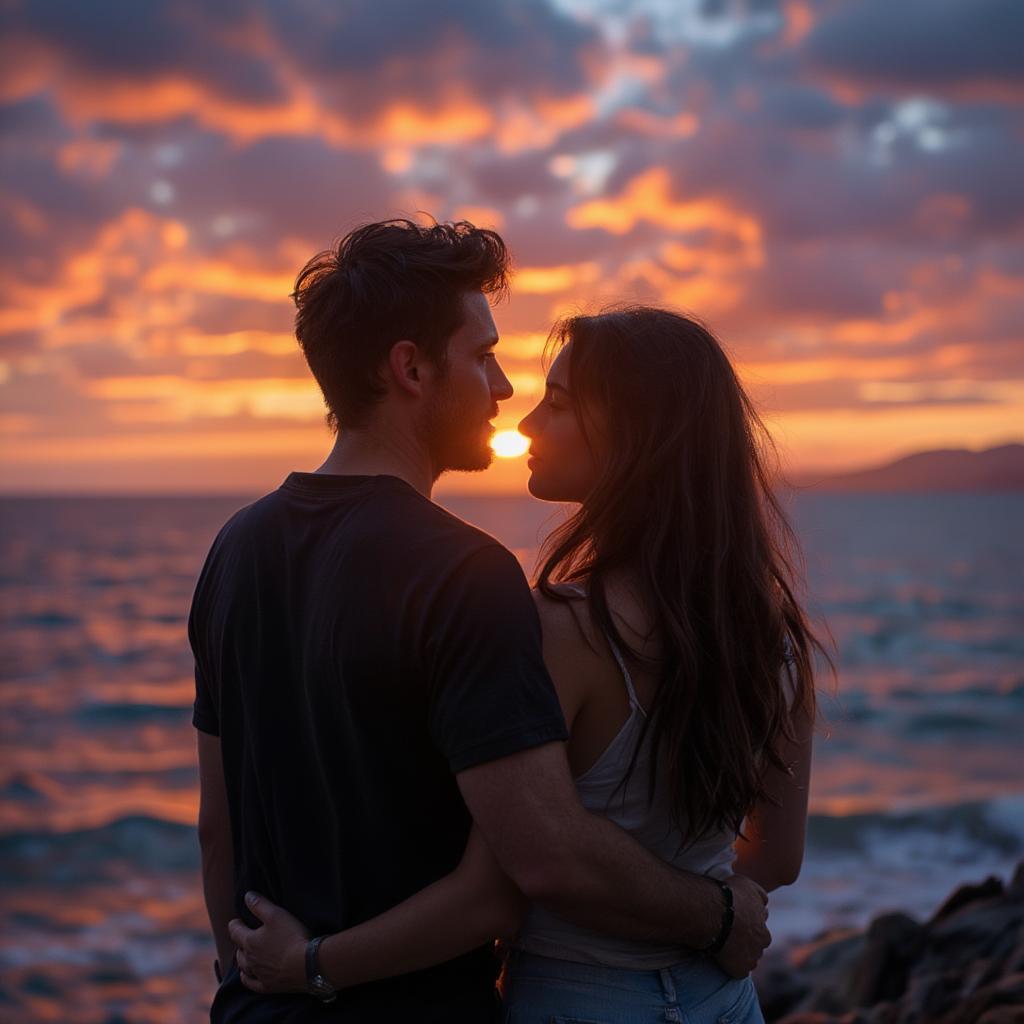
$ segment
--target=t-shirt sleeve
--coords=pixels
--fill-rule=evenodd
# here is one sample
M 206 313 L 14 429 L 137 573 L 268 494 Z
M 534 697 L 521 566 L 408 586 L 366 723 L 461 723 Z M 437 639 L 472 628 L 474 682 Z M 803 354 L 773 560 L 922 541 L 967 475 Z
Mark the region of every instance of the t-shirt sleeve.
M 568 735 L 558 698 L 543 661 L 540 622 L 527 582 L 513 555 L 495 543 L 475 552 L 458 567 L 440 591 L 428 624 L 427 648 L 430 673 L 429 730 L 434 743 L 447 759 L 453 773 L 548 742 L 566 740 Z
M 208 577 L 210 560 L 209 557 L 200 576 L 193 599 L 188 621 L 188 636 L 195 664 L 195 694 L 193 706 L 192 723 L 196 729 L 214 736 L 220 736 L 220 726 L 217 704 L 210 680 L 204 668 L 205 661 L 204 624 L 204 591 Z
M 205 681 L 197 663 L 195 673 L 195 697 L 193 705 L 192 724 L 198 730 L 213 736 L 220 736 L 220 726 L 217 711 L 210 690 Z

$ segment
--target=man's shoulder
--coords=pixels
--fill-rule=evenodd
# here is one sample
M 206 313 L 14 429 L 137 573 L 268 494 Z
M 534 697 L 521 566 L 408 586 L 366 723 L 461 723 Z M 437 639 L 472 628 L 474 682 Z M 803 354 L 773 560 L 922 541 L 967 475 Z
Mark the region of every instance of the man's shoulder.
M 408 488 L 401 490 L 397 489 L 380 497 L 381 505 L 368 504 L 364 511 L 372 529 L 376 529 L 385 543 L 403 551 L 418 563 L 443 563 L 453 567 L 480 553 L 491 555 L 488 561 L 517 563 L 514 556 L 497 538 L 454 514 L 439 504 Z
M 397 480 L 383 479 L 348 502 L 337 503 L 338 517 L 317 515 L 315 532 L 323 543 L 334 545 L 339 542 L 359 550 L 363 559 L 383 558 L 384 562 L 415 567 L 440 579 L 467 567 L 504 575 L 523 573 L 515 556 L 491 534 L 464 520 Z M 286 547 L 288 534 L 306 513 L 294 504 L 288 491 L 282 487 L 237 510 L 226 522 L 215 539 L 211 555 L 238 555 L 246 551 L 267 553 L 266 543 L 273 535 L 282 535 Z

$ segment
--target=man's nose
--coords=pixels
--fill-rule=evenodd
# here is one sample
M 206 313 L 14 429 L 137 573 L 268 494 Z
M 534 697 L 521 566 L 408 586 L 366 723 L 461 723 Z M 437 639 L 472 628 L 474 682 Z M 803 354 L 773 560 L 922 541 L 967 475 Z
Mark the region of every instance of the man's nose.
M 512 397 L 514 393 L 514 389 L 510 381 L 500 366 L 495 360 L 494 364 L 495 372 L 491 382 L 491 388 L 492 394 L 497 401 L 503 401 Z

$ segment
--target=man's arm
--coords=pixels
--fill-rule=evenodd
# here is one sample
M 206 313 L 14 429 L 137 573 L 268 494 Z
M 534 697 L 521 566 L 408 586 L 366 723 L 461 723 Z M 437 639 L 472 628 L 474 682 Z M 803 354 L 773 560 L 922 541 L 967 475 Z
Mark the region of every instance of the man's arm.
M 219 738 L 197 729 L 200 778 L 200 803 L 198 828 L 201 851 L 204 895 L 218 956 L 221 973 L 225 973 L 234 958 L 234 946 L 228 933 L 228 922 L 235 916 L 234 905 L 233 845 Z
M 724 918 L 724 898 L 715 881 L 676 870 L 604 818 L 589 814 L 581 805 L 570 771 L 563 741 L 571 711 L 562 712 L 545 661 L 540 619 L 519 565 L 509 552 L 492 545 L 476 553 L 453 572 L 437 600 L 426 634 L 431 639 L 424 652 L 432 680 L 429 726 L 433 742 L 446 757 L 469 810 L 501 868 L 527 897 L 584 926 L 618 935 L 701 949 L 717 937 Z M 717 960 L 728 973 L 747 974 L 770 940 L 764 925 L 766 896 L 755 882 L 735 876 L 736 923 Z
M 581 804 L 569 770 L 564 744 L 551 743 L 464 770 L 456 777 L 465 802 L 500 866 L 529 899 L 584 927 L 629 938 L 674 943 L 697 950 L 713 942 L 723 919 L 723 900 L 719 888 L 711 879 L 676 869 L 640 845 L 624 831 L 605 818 L 589 813 Z M 736 920 L 730 937 L 717 960 L 726 971 L 742 976 L 751 970 L 770 941 L 765 925 L 767 896 L 756 882 L 734 875 L 730 881 L 736 901 Z

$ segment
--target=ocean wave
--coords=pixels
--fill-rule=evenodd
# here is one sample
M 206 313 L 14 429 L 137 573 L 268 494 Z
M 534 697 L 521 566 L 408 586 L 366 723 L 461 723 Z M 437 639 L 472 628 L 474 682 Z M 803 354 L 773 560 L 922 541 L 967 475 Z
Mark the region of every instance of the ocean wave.
M 983 801 L 973 801 L 901 811 L 860 813 L 847 815 L 813 814 L 809 816 L 807 835 L 808 847 L 818 852 L 857 853 L 869 859 L 875 858 L 887 848 L 894 849 L 894 844 L 950 842 L 953 838 L 988 849 L 994 853 L 1012 856 L 1024 852 L 1024 795 L 1010 795 Z
M 100 827 L 64 832 L 37 830 L 14 832 L 0 836 L 0 878 L 5 886 L 41 881 L 60 886 L 87 884 L 110 878 L 123 879 L 125 861 L 148 874 L 195 870 L 199 864 L 199 846 L 195 827 L 148 816 L 134 815 L 118 819 Z
M 188 719 L 191 712 L 190 706 L 132 702 L 96 702 L 83 705 L 73 715 L 79 724 L 94 725 L 128 723 L 146 720 L 155 720 L 167 722 L 175 722 Z

